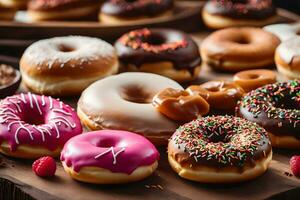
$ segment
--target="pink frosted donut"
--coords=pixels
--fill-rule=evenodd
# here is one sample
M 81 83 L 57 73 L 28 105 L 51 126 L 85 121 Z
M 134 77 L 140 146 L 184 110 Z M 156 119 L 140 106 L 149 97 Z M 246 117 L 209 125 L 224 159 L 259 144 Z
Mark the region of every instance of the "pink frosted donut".
M 62 148 L 69 139 L 74 136 L 82 133 L 82 127 L 79 119 L 74 109 L 60 101 L 46 96 L 40 96 L 29 93 L 25 94 L 21 94 L 12 96 L 6 98 L 0 102 L 0 151 L 5 154 L 10 156 L 24 158 L 35 158 L 46 155 L 57 156 L 59 155 Z
M 74 179 L 85 182 L 103 184 L 114 184 L 138 181 L 152 174 L 157 167 L 158 164 L 159 154 L 154 145 L 145 138 L 135 133 L 125 131 L 109 130 L 103 130 L 99 131 L 91 132 L 76 136 L 68 141 L 64 147 L 61 154 L 61 161 L 66 172 Z

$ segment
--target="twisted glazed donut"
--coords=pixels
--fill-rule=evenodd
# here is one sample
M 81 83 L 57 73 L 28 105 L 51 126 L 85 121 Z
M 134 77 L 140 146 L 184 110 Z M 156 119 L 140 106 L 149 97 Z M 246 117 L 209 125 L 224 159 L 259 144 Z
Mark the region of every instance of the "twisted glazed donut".
M 133 23 L 138 24 L 136 23 L 141 23 L 147 20 L 155 18 L 156 19 L 169 16 L 172 14 L 173 0 L 133 0 L 135 1 L 129 0 L 109 0 L 104 2 L 102 6 L 99 14 L 99 18 L 100 22 L 107 24 L 116 24 Z
M 242 117 L 250 121 L 255 122 L 265 128 L 268 132 L 271 140 L 272 146 L 291 149 L 292 148 L 300 149 L 300 139 L 299 135 L 300 127 L 300 100 L 299 96 L 300 92 L 300 81 L 296 80 L 295 81 L 291 81 L 266 85 L 248 93 L 240 102 L 237 107 L 237 115 Z
M 272 3 L 272 0 L 240 0 L 236 1 L 230 0 L 211 0 L 206 3 L 202 12 L 203 19 L 205 24 L 209 27 L 215 29 L 219 29 L 231 27 L 236 26 L 262 26 L 273 23 L 278 19 L 276 15 L 276 9 Z
M 116 184 L 137 181 L 145 178 L 153 173 L 157 167 L 158 164 L 159 154 L 155 147 L 146 139 L 143 137 L 133 133 L 124 131 L 108 130 L 103 130 L 101 131 L 90 132 L 72 138 L 67 142 L 61 154 L 61 161 L 66 172 L 74 179 L 85 182 L 103 184 Z
M 241 118 L 229 116 L 213 116 L 198 119 L 184 125 L 179 128 L 174 134 L 169 142 L 168 151 L 169 162 L 173 169 L 182 177 L 190 180 L 208 183 L 218 183 L 239 182 L 254 179 L 265 172 L 272 158 L 272 148 L 266 131 L 258 125 Z
M 10 156 L 22 158 L 37 158 L 45 155 L 58 156 L 65 143 L 72 137 L 82 133 L 82 128 L 78 117 L 74 109 L 60 101 L 54 99 L 50 97 L 34 95 L 30 93 L 24 94 L 8 97 L 0 102 L 0 151 L 5 154 Z

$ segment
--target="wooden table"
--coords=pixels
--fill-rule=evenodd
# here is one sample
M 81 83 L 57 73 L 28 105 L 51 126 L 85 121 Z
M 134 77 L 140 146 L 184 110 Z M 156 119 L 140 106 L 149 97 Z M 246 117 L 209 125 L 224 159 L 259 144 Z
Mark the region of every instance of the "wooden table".
M 274 149 L 274 156 L 269 169 L 266 173 L 257 179 L 252 181 L 238 184 L 228 185 L 214 185 L 197 183 L 182 179 L 174 172 L 168 164 L 165 147 L 160 147 L 161 158 L 158 169 L 152 176 L 140 182 L 130 184 L 118 185 L 94 185 L 82 183 L 72 180 L 64 171 L 59 161 L 58 166 L 56 176 L 50 179 L 44 179 L 37 176 L 32 172 L 31 167 L 32 161 L 8 158 L 4 156 L 0 156 L 0 200 L 29 200 L 33 199 L 42 200 L 56 200 L 60 199 L 69 200 L 98 200 L 100 199 L 111 200 L 160 199 L 184 200 L 195 199 L 263 199 L 271 197 L 274 199 L 299 199 L 300 190 L 291 190 L 300 186 L 300 180 L 290 174 L 289 165 L 289 158 L 295 154 L 299 154 L 299 151 L 282 150 Z M 196 82 L 202 82 L 213 79 L 230 79 L 233 75 L 215 72 L 204 65 L 200 78 Z M 192 34 L 198 43 L 201 43 L 202 39 L 209 33 L 206 31 Z M 17 62 L 17 59 L 6 57 L 0 57 L 1 61 L 9 62 L 13 64 Z M 66 102 L 76 106 L 77 99 L 63 99 Z M 291 191 L 280 196 L 272 196 L 286 191 Z

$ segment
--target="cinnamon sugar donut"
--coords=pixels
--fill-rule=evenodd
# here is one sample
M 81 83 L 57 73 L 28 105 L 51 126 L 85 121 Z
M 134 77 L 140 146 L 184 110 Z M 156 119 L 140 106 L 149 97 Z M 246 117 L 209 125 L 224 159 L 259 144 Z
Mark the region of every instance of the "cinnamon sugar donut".
M 118 71 L 118 63 L 117 56 L 113 47 L 104 41 L 99 39 L 80 36 L 68 36 L 66 37 L 59 37 L 48 39 L 38 41 L 27 48 L 20 61 L 20 70 L 22 74 L 23 81 L 29 89 L 37 93 L 52 95 L 58 95 L 63 96 L 80 94 L 88 85 L 97 80 L 115 73 Z
M 261 69 L 257 70 L 248 70 L 239 72 L 234 75 L 233 80 L 235 83 L 243 88 L 245 92 L 250 92 L 250 91 L 258 88 L 259 87 L 269 84 L 275 83 L 276 81 L 276 74 L 274 71 L 268 70 Z
M 158 19 L 170 16 L 172 15 L 173 0 L 106 0 L 102 5 L 99 15 L 99 20 L 101 23 L 115 25 L 121 24 L 136 23 L 134 24 L 142 23 L 150 19 Z
M 290 79 L 300 79 L 300 37 L 294 37 L 281 43 L 276 50 L 275 56 L 275 60 L 278 71 L 280 73 Z
M 32 21 L 48 21 L 69 20 L 77 20 L 96 19 L 100 5 L 100 0 L 30 0 L 28 7 L 28 15 Z
M 150 141 L 157 145 L 163 145 L 167 144 L 168 139 L 178 126 L 178 123 L 167 118 L 153 107 L 151 103 L 154 96 L 160 91 L 166 88 L 183 89 L 179 84 L 172 80 L 156 74 L 136 72 L 127 72 L 105 78 L 94 83 L 84 90 L 79 100 L 77 112 L 81 120 L 89 129 L 94 130 L 106 129 L 131 131 L 147 137 Z
M 215 29 L 219 29 L 237 26 L 262 26 L 274 23 L 278 18 L 276 14 L 276 9 L 272 3 L 272 0 L 240 0 L 236 1 L 228 0 L 211 0 L 206 3 L 202 12 L 202 16 L 205 24 L 209 27 Z
M 240 28 L 229 28 L 221 30 L 216 31 L 205 38 L 201 46 L 201 56 L 204 62 L 211 67 L 217 70 L 225 71 L 229 72 L 233 72 L 251 69 L 256 68 L 262 68 L 269 67 L 274 65 L 274 54 L 277 46 L 279 45 L 280 41 L 276 36 L 259 28 L 245 27 Z

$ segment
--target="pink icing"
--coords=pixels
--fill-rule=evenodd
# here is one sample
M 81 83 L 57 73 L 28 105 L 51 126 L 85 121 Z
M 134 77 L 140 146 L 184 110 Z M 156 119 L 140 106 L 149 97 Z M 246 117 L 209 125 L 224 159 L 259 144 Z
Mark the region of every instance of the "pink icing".
M 62 146 L 72 137 L 82 133 L 82 127 L 79 119 L 74 109 L 58 100 L 45 96 L 41 96 L 29 93 L 25 94 L 21 94 L 12 96 L 6 98 L 0 102 L 0 143 L 7 141 L 10 146 L 11 151 L 15 151 L 19 145 L 23 144 L 41 146 L 45 147 L 50 150 L 54 151 L 57 147 Z
M 103 130 L 81 134 L 69 140 L 64 147 L 61 154 L 61 161 L 64 161 L 68 167 L 72 167 L 74 171 L 79 172 L 81 168 L 90 166 L 103 168 L 115 172 L 131 174 L 136 169 L 141 166 L 147 166 L 152 164 L 159 159 L 159 154 L 154 145 L 142 136 L 127 131 L 107 130 Z

